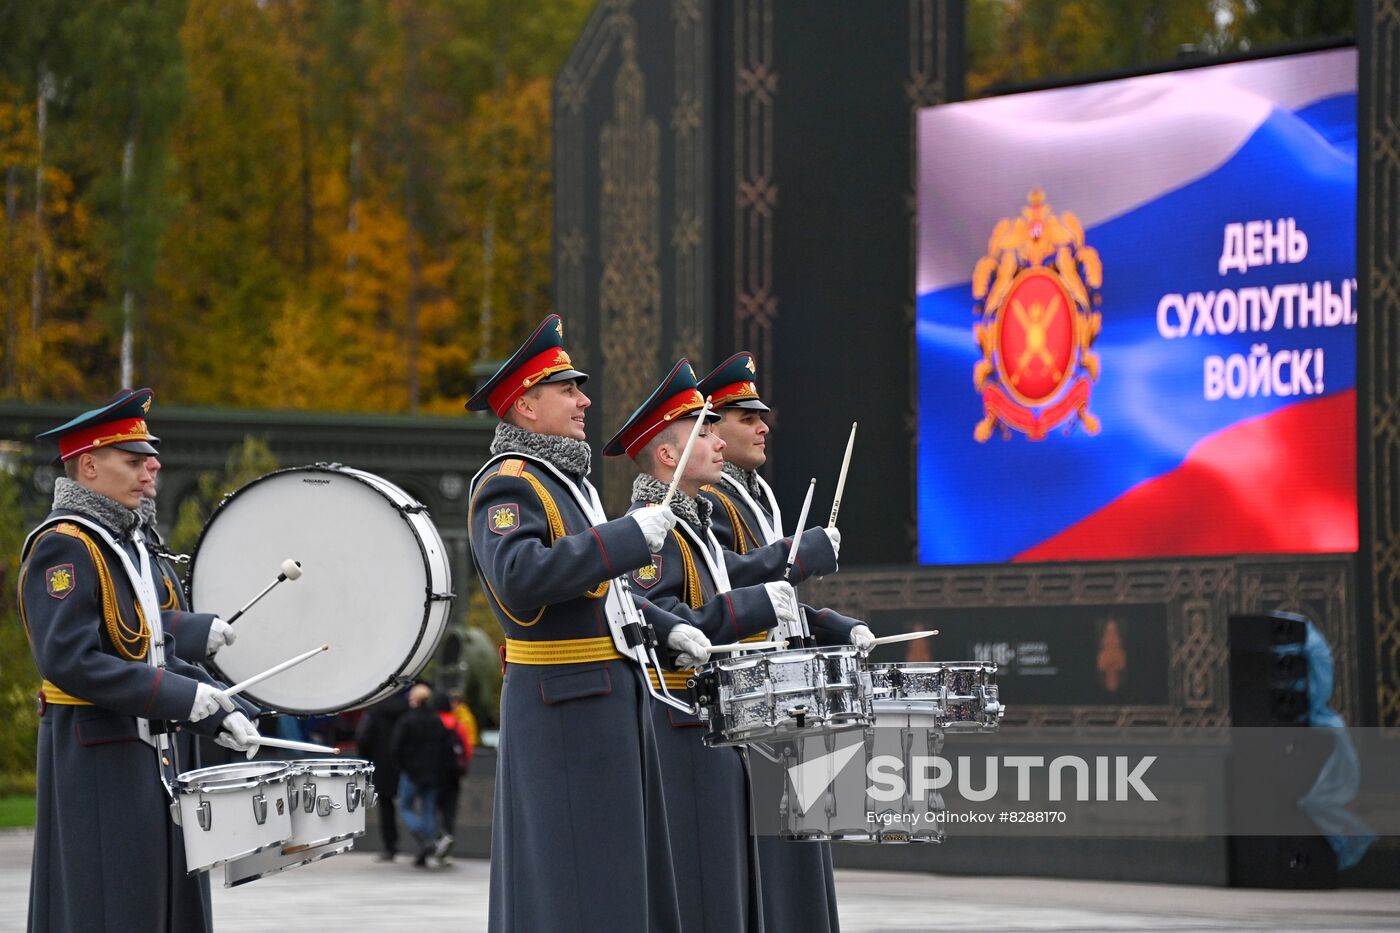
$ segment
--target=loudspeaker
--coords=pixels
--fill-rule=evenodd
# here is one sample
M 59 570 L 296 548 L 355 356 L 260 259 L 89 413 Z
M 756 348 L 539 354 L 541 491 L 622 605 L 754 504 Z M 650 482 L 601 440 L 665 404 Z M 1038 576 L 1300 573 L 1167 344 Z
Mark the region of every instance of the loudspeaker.
M 1337 886 L 1337 856 L 1306 814 L 1290 804 L 1308 792 L 1335 743 L 1328 731 L 1303 728 L 1309 724 L 1308 662 L 1301 650 L 1307 636 L 1307 620 L 1295 614 L 1279 612 L 1260 615 L 1234 616 L 1229 619 L 1229 691 L 1232 726 L 1230 820 L 1235 827 L 1268 827 L 1280 834 L 1264 836 L 1231 836 L 1228 843 L 1229 878 L 1233 886 L 1276 888 L 1331 888 Z M 1268 774 L 1270 783 L 1264 794 L 1247 785 L 1235 763 L 1249 762 L 1251 775 Z
M 1306 619 L 1295 614 L 1279 612 L 1265 615 L 1233 616 L 1229 619 L 1229 661 L 1231 722 L 1236 727 L 1308 724 L 1307 661 L 1300 649 L 1306 639 Z

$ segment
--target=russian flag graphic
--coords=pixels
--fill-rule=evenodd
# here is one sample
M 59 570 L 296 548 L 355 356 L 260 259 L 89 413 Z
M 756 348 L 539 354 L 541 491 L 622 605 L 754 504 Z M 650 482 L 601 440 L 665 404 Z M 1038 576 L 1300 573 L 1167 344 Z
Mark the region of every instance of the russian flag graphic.
M 941 106 L 921 113 L 917 339 L 919 374 L 918 488 L 921 561 L 934 564 L 1268 553 L 1348 552 L 1357 549 L 1355 470 L 1355 345 L 1356 53 L 1340 49 Z M 1073 212 L 1102 263 L 1101 330 L 1091 346 L 1100 366 L 1087 400 L 1097 434 L 1074 418 L 1037 441 L 1003 420 L 984 442 L 973 431 L 988 414 L 972 376 L 984 352 L 974 341 L 973 272 L 1000 220 L 1019 216 L 1032 190 L 1042 191 L 1051 213 Z

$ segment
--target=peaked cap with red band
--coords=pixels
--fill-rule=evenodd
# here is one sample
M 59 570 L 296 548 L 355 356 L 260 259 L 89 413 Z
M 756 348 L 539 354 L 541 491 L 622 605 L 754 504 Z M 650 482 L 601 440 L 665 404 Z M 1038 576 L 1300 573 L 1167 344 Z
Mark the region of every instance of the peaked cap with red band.
M 704 406 L 704 397 L 701 393 L 692 367 L 687 360 L 681 358 L 652 394 L 633 414 L 604 448 L 604 456 L 618 456 L 624 454 L 633 459 L 653 439 L 667 427 L 698 412 Z M 708 420 L 717 421 L 720 417 L 712 411 Z
M 517 399 L 534 386 L 546 383 L 575 380 L 581 385 L 589 377 L 574 368 L 568 353 L 563 348 L 563 324 L 558 314 L 552 314 L 545 318 L 526 341 L 468 401 L 465 408 L 474 411 L 481 411 L 489 408 L 499 417 L 503 417 Z
M 158 452 L 152 445 L 160 440 L 149 432 L 146 421 L 146 415 L 153 401 L 153 391 L 148 388 L 122 390 L 101 407 L 82 413 L 64 424 L 37 435 L 37 439 L 55 438 L 59 447 L 59 461 L 66 461 L 81 454 L 98 448 L 113 447 L 135 453 L 154 455 Z
M 699 383 L 699 390 L 704 396 L 712 398 L 713 409 L 738 408 L 769 412 L 769 407 L 761 401 L 756 384 L 756 369 L 753 356 L 747 351 L 740 351 L 719 365 Z

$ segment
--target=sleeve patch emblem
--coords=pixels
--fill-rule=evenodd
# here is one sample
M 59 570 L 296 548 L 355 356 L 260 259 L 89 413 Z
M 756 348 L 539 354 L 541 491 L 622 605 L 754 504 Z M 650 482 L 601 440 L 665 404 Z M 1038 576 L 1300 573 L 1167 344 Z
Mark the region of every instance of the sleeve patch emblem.
M 75 586 L 75 576 L 74 565 L 70 563 L 60 565 L 50 568 L 46 571 L 47 594 L 57 599 L 64 599 L 72 592 Z
M 520 516 L 518 506 L 515 502 L 491 507 L 488 516 L 488 523 L 491 531 L 500 535 L 505 535 L 517 529 L 520 524 Z
M 633 571 L 632 576 L 635 583 L 645 589 L 650 589 L 660 580 L 662 559 L 660 555 L 653 555 L 650 563 Z

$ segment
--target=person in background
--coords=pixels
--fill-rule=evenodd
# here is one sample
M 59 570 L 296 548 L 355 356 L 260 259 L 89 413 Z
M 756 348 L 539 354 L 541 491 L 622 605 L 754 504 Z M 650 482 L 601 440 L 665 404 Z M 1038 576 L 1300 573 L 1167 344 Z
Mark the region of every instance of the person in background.
M 455 828 L 461 782 L 468 772 L 474 749 L 472 739 L 455 714 L 452 697 L 446 694 L 437 694 L 433 700 L 433 706 L 444 728 L 448 733 L 450 754 L 444 757 L 437 804 L 440 826 L 449 839 L 447 849 L 439 854 L 439 858 L 445 860 L 449 852 Z
M 396 795 L 399 782 L 399 768 L 391 746 L 391 742 L 397 722 L 407 711 L 408 705 L 405 693 L 401 691 L 370 707 L 360 719 L 355 738 L 358 753 L 374 765 L 374 782 L 384 797 L 391 798 Z M 381 861 L 393 861 L 398 849 L 398 828 L 395 805 L 377 807 L 377 812 L 383 848 L 377 858 Z
M 432 690 L 427 684 L 415 684 L 408 693 L 409 709 L 396 724 L 391 742 L 392 753 L 399 766 L 399 779 L 397 799 L 398 816 L 418 843 L 418 853 L 413 864 L 417 867 L 426 867 L 430 854 L 442 858 L 450 848 L 454 839 L 439 826 L 437 805 L 442 775 L 451 758 L 449 733 L 432 707 Z
M 480 728 L 474 713 L 460 692 L 453 691 L 451 695 L 454 715 L 459 723 L 465 730 L 473 750 L 480 744 Z

